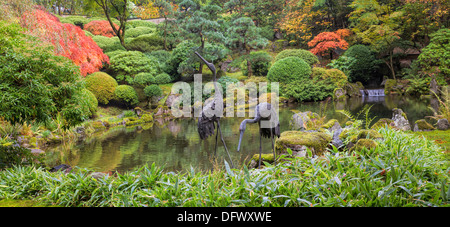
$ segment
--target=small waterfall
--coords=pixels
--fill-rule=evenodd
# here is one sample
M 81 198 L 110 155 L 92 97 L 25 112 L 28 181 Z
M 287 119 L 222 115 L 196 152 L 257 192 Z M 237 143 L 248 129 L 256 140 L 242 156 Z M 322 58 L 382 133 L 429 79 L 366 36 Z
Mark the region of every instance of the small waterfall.
M 365 90 L 360 90 L 360 91 L 363 97 L 364 96 L 385 96 L 384 91 L 384 89 L 363 89 Z

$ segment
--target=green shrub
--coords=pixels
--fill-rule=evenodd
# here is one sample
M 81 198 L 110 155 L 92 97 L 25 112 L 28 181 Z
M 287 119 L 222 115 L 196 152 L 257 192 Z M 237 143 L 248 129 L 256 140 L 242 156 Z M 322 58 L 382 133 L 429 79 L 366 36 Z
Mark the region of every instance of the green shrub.
M 158 75 L 154 78 L 155 83 L 158 84 L 166 84 L 171 82 L 172 80 L 170 76 L 166 73 L 162 73 Z
M 61 17 L 60 20 L 61 23 L 67 23 L 72 24 L 78 26 L 82 29 L 83 29 L 84 25 L 88 23 L 89 21 L 90 20 L 82 16 L 67 16 L 65 17 Z
M 150 85 L 144 88 L 144 92 L 146 96 L 150 97 L 154 97 L 161 96 L 163 93 L 161 88 L 157 85 L 153 84 L 154 85 Z
M 315 78 L 323 80 L 327 80 L 336 86 L 336 88 L 341 87 L 343 87 L 347 82 L 347 76 L 341 71 L 337 69 L 327 69 L 319 67 L 314 67 L 312 70 L 312 77 Z
M 308 63 L 301 59 L 297 57 L 288 57 L 275 62 L 270 69 L 268 73 L 267 77 L 269 81 L 274 82 L 289 83 L 296 80 L 302 80 L 310 77 L 311 73 L 312 73 L 311 68 Z
M 74 97 L 83 87 L 79 67 L 66 57 L 59 56 L 55 56 L 52 50 L 43 47 L 35 39 L 30 36 L 23 34 L 24 30 L 17 24 L 12 24 L 0 20 L 0 118 L 15 123 L 22 123 L 26 121 L 47 122 L 59 112 L 76 104 L 79 101 Z M 86 118 L 86 117 L 80 110 L 69 115 L 65 115 L 66 118 L 64 127 L 75 125 Z
M 260 31 L 260 35 L 264 38 L 266 38 L 268 40 L 272 41 L 274 38 L 275 33 L 273 28 L 271 27 L 273 26 L 263 26 L 265 27 L 261 27 Z
M 106 52 L 105 54 L 111 59 L 113 57 L 119 54 L 121 54 L 127 52 L 126 50 L 116 50 L 114 51 Z
M 306 78 L 302 80 L 295 80 L 291 82 L 287 83 L 280 84 L 280 95 L 287 97 L 291 97 L 295 98 L 298 102 L 311 101 L 318 101 L 323 100 L 328 97 L 332 96 L 333 92 L 336 87 L 331 81 L 327 80 L 323 80 L 317 77 L 313 78 Z
M 275 62 L 288 57 L 298 57 L 301 59 L 302 59 L 311 66 L 317 63 L 319 63 L 318 57 L 309 51 L 301 49 L 286 49 L 277 54 L 277 55 L 275 58 Z
M 222 88 L 222 95 L 225 96 L 226 96 L 227 92 L 227 82 L 228 84 L 232 83 L 236 83 L 235 84 L 239 82 L 239 80 L 228 76 L 221 76 L 217 81 L 217 82 Z
M 142 35 L 130 41 L 126 46 L 128 50 L 138 51 L 145 52 L 149 52 L 163 49 L 164 42 L 162 38 L 158 36 L 153 34 L 148 34 L 150 35 Z
M 143 27 L 134 27 L 136 28 L 127 29 L 125 34 L 125 38 L 135 38 L 144 35 L 150 35 L 154 33 L 156 29 L 157 28 Z
M 430 35 L 431 37 L 430 44 L 422 49 L 422 53 L 418 56 L 418 64 L 422 67 L 422 71 L 428 74 L 436 74 L 436 78 L 440 85 L 446 85 L 450 80 L 450 58 L 449 54 L 450 48 L 450 29 L 446 28 L 445 29 L 441 29 L 434 33 Z
M 155 79 L 153 75 L 149 73 L 138 73 L 134 78 L 133 85 L 135 85 L 145 87 L 150 84 L 155 83 Z
M 117 80 L 120 81 L 125 80 L 126 77 L 133 78 L 137 74 L 143 72 L 149 73 L 155 76 L 158 72 L 158 63 L 156 59 L 145 56 L 142 52 L 136 51 L 128 51 L 123 53 L 119 53 L 110 59 L 110 67 L 113 71 L 116 76 Z
M 114 93 L 117 100 L 123 103 L 128 106 L 133 106 L 139 103 L 138 97 L 136 92 L 134 88 L 128 85 L 121 85 L 117 86 Z
M 85 80 L 86 84 L 86 88 L 94 94 L 98 101 L 100 103 L 105 105 L 109 103 L 109 101 L 113 99 L 114 97 L 115 90 L 118 85 L 115 79 L 109 75 L 105 73 L 101 72 L 97 72 L 87 76 Z
M 362 45 L 354 45 L 347 50 L 342 56 L 337 59 L 333 60 L 328 66 L 338 69 L 342 71 L 347 75 L 350 82 L 362 81 L 363 82 L 369 81 L 373 77 L 374 77 L 379 67 L 380 61 L 375 58 L 375 56 L 369 48 L 368 46 Z
M 90 117 L 96 113 L 98 105 L 98 101 L 95 95 L 89 90 L 85 88 L 84 90 L 83 88 L 79 94 L 77 94 L 77 100 L 81 101 L 79 102 L 81 106 L 81 107 L 88 117 Z
M 153 57 L 158 61 L 160 70 L 162 72 L 169 73 L 167 74 L 171 75 L 170 72 L 172 72 L 176 71 L 176 65 L 171 65 L 169 62 L 169 61 L 171 57 L 171 52 L 164 50 L 155 50 L 157 51 L 145 52 L 146 56 L 151 57 Z M 172 76 L 172 80 L 176 79 L 176 78 Z
M 266 76 L 268 72 L 271 65 L 272 58 L 267 52 L 263 51 L 258 51 L 256 52 L 251 52 L 247 59 L 245 60 L 240 64 L 241 70 L 243 73 L 243 75 L 248 76 L 248 66 L 247 61 L 251 61 L 252 75 L 257 76 Z
M 121 51 L 125 51 L 126 49 L 122 46 L 118 37 L 113 37 L 109 38 L 104 36 L 98 35 L 97 36 L 93 36 L 93 39 L 97 44 L 103 51 L 105 53 L 121 50 Z
M 137 20 L 131 20 L 126 22 L 128 23 L 126 24 L 127 28 L 128 29 L 140 27 L 156 28 L 158 26 L 154 23 L 149 21 Z

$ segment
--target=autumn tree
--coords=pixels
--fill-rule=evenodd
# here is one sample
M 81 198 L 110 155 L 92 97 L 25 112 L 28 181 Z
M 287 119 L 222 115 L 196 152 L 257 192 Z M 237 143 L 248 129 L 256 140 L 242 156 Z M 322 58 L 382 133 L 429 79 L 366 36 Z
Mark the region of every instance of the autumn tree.
M 60 23 L 58 18 L 43 10 L 38 9 L 24 13 L 21 19 L 21 25 L 28 29 L 28 34 L 35 36 L 45 43 L 49 43 L 53 45 L 55 54 L 67 57 L 80 67 L 81 74 L 84 76 L 97 71 L 102 68 L 104 63 L 109 63 L 109 58 L 105 55 L 100 47 L 93 41 L 91 37 L 86 36 L 84 31 L 77 26 L 66 23 Z
M 280 28 L 285 31 L 289 35 L 294 35 L 297 43 L 300 44 L 304 44 L 313 37 L 313 30 L 321 30 L 326 29 L 330 25 L 330 21 L 323 19 L 325 15 L 323 11 L 319 10 L 313 10 L 317 0 L 288 0 L 286 5 L 283 10 L 283 17 L 280 21 Z
M 314 54 L 322 56 L 329 55 L 331 60 L 332 58 L 333 60 L 333 52 L 337 50 L 338 48 L 344 50 L 348 49 L 348 44 L 343 38 L 341 35 L 345 35 L 340 33 L 341 32 L 340 30 L 339 35 L 335 32 L 323 32 L 314 37 L 309 43 L 308 41 L 308 46 L 312 48 L 310 51 Z
M 352 29 L 358 38 L 362 43 L 369 44 L 372 49 L 381 55 L 387 57 L 383 60 L 390 70 L 393 78 L 396 79 L 396 73 L 395 73 L 393 57 L 395 48 L 402 45 L 402 41 L 400 36 L 402 32 L 401 26 L 401 21 L 402 11 L 394 11 L 394 7 L 390 4 L 381 4 L 376 0 L 355 0 L 351 3 L 351 7 L 354 9 L 349 18 L 352 23 Z

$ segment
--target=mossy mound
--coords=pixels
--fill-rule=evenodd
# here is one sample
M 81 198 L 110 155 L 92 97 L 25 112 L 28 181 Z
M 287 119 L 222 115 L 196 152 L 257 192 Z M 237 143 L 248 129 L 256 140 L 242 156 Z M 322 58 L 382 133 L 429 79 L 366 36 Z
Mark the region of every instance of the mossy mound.
M 331 130 L 333 126 L 337 126 L 336 127 L 340 126 L 338 120 L 334 119 L 329 120 L 327 123 L 326 123 L 321 126 L 320 128 L 328 129 Z
M 435 130 L 435 127 L 434 127 L 423 119 L 422 119 L 415 121 L 414 131 L 428 131 Z
M 153 119 L 152 115 L 148 114 L 143 114 L 141 118 L 141 120 L 142 120 L 147 123 L 148 122 L 152 122 L 153 120 Z
M 331 141 L 332 137 L 326 133 L 318 132 L 313 132 L 291 131 L 286 131 L 281 133 L 280 137 L 276 141 L 275 146 L 277 154 L 286 153 L 287 147 L 294 151 L 300 150 L 305 146 L 311 150 L 315 155 L 321 155 L 325 152 L 326 148 Z
M 360 130 L 356 133 L 351 133 L 351 130 L 347 129 L 344 129 L 339 136 L 340 139 L 342 140 L 349 139 L 350 142 L 355 143 L 359 140 L 362 139 L 371 139 L 375 140 L 379 139 L 383 139 L 382 135 L 376 131 L 371 129 L 366 129 Z
M 361 92 L 359 91 L 364 89 L 364 87 L 361 82 L 357 82 L 355 83 L 348 83 L 343 86 L 343 89 L 345 89 L 346 94 L 351 97 L 361 97 Z
M 274 157 L 272 153 L 268 154 L 261 154 L 261 157 L 262 163 L 264 162 L 273 163 L 274 161 Z M 260 155 L 258 154 L 254 154 L 249 163 L 249 166 L 253 160 L 254 161 L 257 163 L 259 163 L 259 159 Z
M 391 127 L 391 125 L 393 122 L 393 120 L 388 118 L 383 118 L 379 119 L 374 125 L 372 125 L 371 129 L 377 130 L 381 128 L 384 128 L 386 126 Z
M 363 150 L 361 149 L 366 148 L 367 150 L 374 149 L 378 146 L 378 143 L 371 139 L 359 139 L 357 143 L 350 149 L 353 150 Z

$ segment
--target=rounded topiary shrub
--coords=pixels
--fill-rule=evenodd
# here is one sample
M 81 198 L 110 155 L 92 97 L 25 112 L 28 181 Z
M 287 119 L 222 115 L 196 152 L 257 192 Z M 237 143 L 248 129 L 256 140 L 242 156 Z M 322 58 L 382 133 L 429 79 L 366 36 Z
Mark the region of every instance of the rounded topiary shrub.
M 128 106 L 133 106 L 139 103 L 138 97 L 136 92 L 134 88 L 128 85 L 120 85 L 116 87 L 115 94 L 117 100 Z
M 259 51 L 255 52 L 251 52 L 247 59 L 243 61 L 240 65 L 241 70 L 243 73 L 243 75 L 248 76 L 248 64 L 247 60 L 251 62 L 252 75 L 257 76 L 266 76 L 268 72 L 271 65 L 272 57 L 267 52 L 263 51 Z
M 288 57 L 298 57 L 301 59 L 302 59 L 311 66 L 317 63 L 319 63 L 318 57 L 309 51 L 301 49 L 286 49 L 277 54 L 277 55 L 275 58 L 275 62 Z
M 120 53 L 116 55 L 110 59 L 110 67 L 114 72 L 118 76 L 124 76 L 124 75 L 133 77 L 137 74 L 143 72 L 152 73 L 154 76 L 158 70 L 158 64 L 157 60 L 152 57 L 148 57 L 141 52 L 137 51 L 128 51 L 126 52 Z
M 163 93 L 161 88 L 157 85 L 153 84 L 154 85 L 150 85 L 144 88 L 144 92 L 146 96 L 151 97 L 161 96 L 162 94 Z
M 114 78 L 107 74 L 103 72 L 97 72 L 87 76 L 85 79 L 86 84 L 86 88 L 94 94 L 100 104 L 108 104 L 110 100 L 114 99 L 114 94 L 115 90 L 118 85 L 118 84 Z
M 303 60 L 297 57 L 288 57 L 278 61 L 273 64 L 268 73 L 267 78 L 272 82 L 277 82 L 288 83 L 297 80 L 302 80 L 306 78 L 309 78 L 312 73 L 311 66 Z
M 126 30 L 125 37 L 126 38 L 135 38 L 141 36 L 141 35 L 150 34 L 154 33 L 156 30 L 156 28 L 146 27 L 141 26 L 139 27 L 131 28 Z
M 172 79 L 171 79 L 170 75 L 169 75 L 166 73 L 162 73 L 158 75 L 157 75 L 154 80 L 156 84 L 165 84 L 170 83 Z
M 138 37 L 131 40 L 126 46 L 128 50 L 138 51 L 143 52 L 149 52 L 163 49 L 164 41 L 162 38 L 157 35 L 153 34 L 145 34 L 147 35 L 142 35 Z
M 146 87 L 148 85 L 155 83 L 155 79 L 153 75 L 150 73 L 140 73 L 135 76 L 133 81 L 133 85 L 144 87 Z

